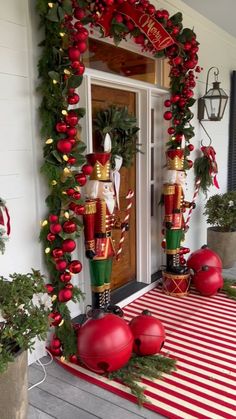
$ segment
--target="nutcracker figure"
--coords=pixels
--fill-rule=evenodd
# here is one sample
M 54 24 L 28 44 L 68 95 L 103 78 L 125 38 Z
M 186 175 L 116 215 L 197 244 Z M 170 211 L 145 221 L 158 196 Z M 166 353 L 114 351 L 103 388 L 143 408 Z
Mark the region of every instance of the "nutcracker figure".
M 166 178 L 163 187 L 164 209 L 165 213 L 164 218 L 165 246 L 166 258 L 166 269 L 165 276 L 167 276 L 170 281 L 174 280 L 174 287 L 172 286 L 173 290 L 177 281 L 188 278 L 188 268 L 181 262 L 183 250 L 181 246 L 181 241 L 183 241 L 185 232 L 185 228 L 184 213 L 186 208 L 190 208 L 195 204 L 184 200 L 184 190 L 183 192 L 186 176 L 183 167 L 183 163 L 184 151 L 181 149 L 176 149 L 167 151 L 167 165 Z
M 117 227 L 114 213 L 116 205 L 116 197 L 113 183 L 111 179 L 110 160 L 110 153 L 105 152 L 101 153 L 92 153 L 87 156 L 87 161 L 93 168 L 90 178 L 87 185 L 87 198 L 85 203 L 84 226 L 85 245 L 86 255 L 89 260 L 92 296 L 92 308 L 97 309 L 104 308 L 108 309 L 110 304 L 110 281 L 112 270 L 112 260 L 115 255 L 115 251 L 112 238 L 112 229 Z

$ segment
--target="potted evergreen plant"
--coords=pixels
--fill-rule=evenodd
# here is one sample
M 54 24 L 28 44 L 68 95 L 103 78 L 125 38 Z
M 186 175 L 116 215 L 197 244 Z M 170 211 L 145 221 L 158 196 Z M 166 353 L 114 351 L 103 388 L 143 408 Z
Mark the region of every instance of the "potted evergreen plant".
M 33 350 L 34 345 L 34 341 L 36 337 L 39 339 L 46 339 L 48 327 L 48 316 L 50 311 L 51 299 L 45 291 L 44 279 L 39 271 L 33 270 L 31 273 L 10 275 L 10 280 L 0 277 L 0 415 L 1 419 L 26 419 L 27 415 L 28 398 L 27 359 L 27 349 Z
M 212 226 L 207 229 L 207 245 L 219 255 L 222 260 L 223 268 L 231 268 L 236 261 L 236 191 L 230 191 L 223 194 L 216 194 L 212 196 L 206 201 L 204 215 L 207 215 L 207 223 Z

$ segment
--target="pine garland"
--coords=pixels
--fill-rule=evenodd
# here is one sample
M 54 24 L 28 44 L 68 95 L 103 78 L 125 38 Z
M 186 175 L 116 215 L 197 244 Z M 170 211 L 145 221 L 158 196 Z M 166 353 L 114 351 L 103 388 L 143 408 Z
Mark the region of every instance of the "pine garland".
M 129 361 L 127 365 L 117 371 L 113 372 L 108 375 L 108 379 L 117 380 L 121 382 L 130 388 L 132 394 L 136 397 L 139 404 L 140 405 L 148 401 L 144 393 L 146 387 L 141 384 L 142 378 L 148 378 L 152 380 L 161 378 L 163 373 L 171 374 L 170 373 L 176 370 L 176 360 L 159 355 L 145 356 L 141 357 L 134 354 Z
M 225 278 L 224 277 L 223 291 L 228 297 L 234 300 L 236 300 L 236 280 L 232 280 Z
M 56 356 L 61 354 L 68 356 L 75 354 L 76 334 L 71 324 L 70 314 L 65 299 L 61 298 L 64 292 L 75 301 L 79 301 L 82 296 L 80 291 L 68 281 L 68 275 L 81 269 L 80 261 L 71 261 L 71 251 L 63 250 L 66 240 L 74 241 L 80 234 L 82 226 L 77 217 L 83 213 L 83 202 L 80 196 L 80 189 L 86 182 L 85 160 L 84 153 L 86 146 L 81 140 L 79 120 L 84 116 L 85 110 L 79 107 L 73 108 L 80 101 L 75 89 L 82 84 L 84 68 L 82 57 L 86 49 L 86 42 L 88 34 L 85 24 L 98 25 L 99 16 L 111 8 L 104 0 L 55 0 L 51 3 L 46 0 L 37 0 L 37 11 L 40 17 L 40 26 L 44 29 L 45 37 L 41 43 L 42 53 L 38 65 L 40 83 L 38 89 L 42 99 L 39 111 L 41 119 L 41 133 L 44 143 L 43 149 L 44 161 L 41 170 L 47 181 L 49 192 L 46 202 L 48 209 L 48 215 L 42 223 L 40 238 L 44 248 L 45 260 L 51 281 L 46 287 L 53 298 L 52 323 L 55 329 L 57 340 L 61 343 L 60 347 L 51 348 Z M 195 101 L 192 96 L 195 83 L 194 71 L 199 72 L 197 51 L 198 45 L 194 31 L 182 26 L 182 13 L 177 13 L 171 18 L 167 10 L 156 10 L 154 6 L 141 0 L 135 3 L 131 2 L 133 8 L 143 12 L 147 16 L 154 17 L 172 37 L 174 43 L 162 51 L 157 52 L 145 34 L 126 17 L 118 16 L 115 10 L 110 25 L 110 34 L 116 44 L 130 35 L 141 46 L 142 50 L 151 52 L 154 57 L 164 56 L 168 58 L 171 67 L 170 76 L 170 100 L 164 102 L 168 109 L 163 116 L 170 121 L 172 126 L 167 130 L 170 138 L 166 149 L 180 148 L 183 137 L 185 138 L 184 155 L 186 169 L 190 168 L 192 164 L 188 157 L 193 148 L 189 143 L 194 134 L 194 129 L 190 122 L 193 116 L 190 109 Z M 114 0 L 114 6 L 119 3 Z

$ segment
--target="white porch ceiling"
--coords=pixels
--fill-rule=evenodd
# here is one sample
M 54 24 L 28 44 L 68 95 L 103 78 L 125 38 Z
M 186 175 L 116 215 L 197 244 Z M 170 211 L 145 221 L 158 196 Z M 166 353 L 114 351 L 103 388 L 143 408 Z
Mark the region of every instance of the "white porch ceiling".
M 235 21 L 236 13 L 236 0 L 223 0 L 225 1 L 219 0 L 181 0 L 195 10 L 207 18 L 227 32 L 236 38 L 236 25 Z

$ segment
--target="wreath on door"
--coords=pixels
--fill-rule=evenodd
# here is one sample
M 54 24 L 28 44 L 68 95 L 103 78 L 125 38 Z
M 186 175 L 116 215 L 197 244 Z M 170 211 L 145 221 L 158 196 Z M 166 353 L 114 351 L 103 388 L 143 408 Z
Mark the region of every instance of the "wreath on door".
M 81 290 L 71 283 L 72 274 L 78 274 L 83 267 L 78 259 L 73 260 L 71 255 L 76 247 L 76 238 L 80 233 L 82 227 L 79 216 L 84 210 L 80 189 L 85 183 L 90 169 L 85 162 L 84 152 L 86 147 L 81 139 L 80 120 L 85 115 L 85 110 L 79 106 L 80 97 L 76 90 L 82 84 L 84 71 L 83 54 L 87 48 L 87 38 L 95 26 L 101 28 L 101 35 L 111 37 L 117 46 L 121 40 L 129 38 L 139 45 L 142 51 L 151 53 L 155 57 L 166 57 L 170 65 L 170 99 L 165 100 L 164 120 L 171 122 L 168 131 L 169 139 L 166 145 L 167 150 L 184 147 L 185 170 L 193 166 L 189 156 L 194 147 L 190 142 L 195 133 L 191 121 L 193 115 L 191 108 L 194 102 L 195 75 L 201 70 L 198 65 L 198 43 L 194 30 L 183 27 L 181 12 L 170 16 L 167 10 L 157 9 L 147 0 L 55 0 L 51 2 L 44 0 L 37 0 L 37 11 L 40 17 L 40 24 L 45 32 L 45 39 L 41 42 L 42 54 L 38 65 L 40 82 L 38 90 L 42 97 L 40 109 L 41 125 L 41 133 L 44 145 L 44 162 L 41 169 L 47 180 L 50 191 L 46 201 L 49 213 L 43 222 L 40 236 L 44 247 L 45 259 L 51 279 L 46 288 L 53 298 L 53 305 L 50 317 L 55 330 L 55 336 L 51 342 L 51 350 L 56 355 L 62 355 L 77 363 L 76 350 L 76 331 L 72 324 L 69 310 L 66 303 L 70 300 L 77 302 L 82 296 Z

